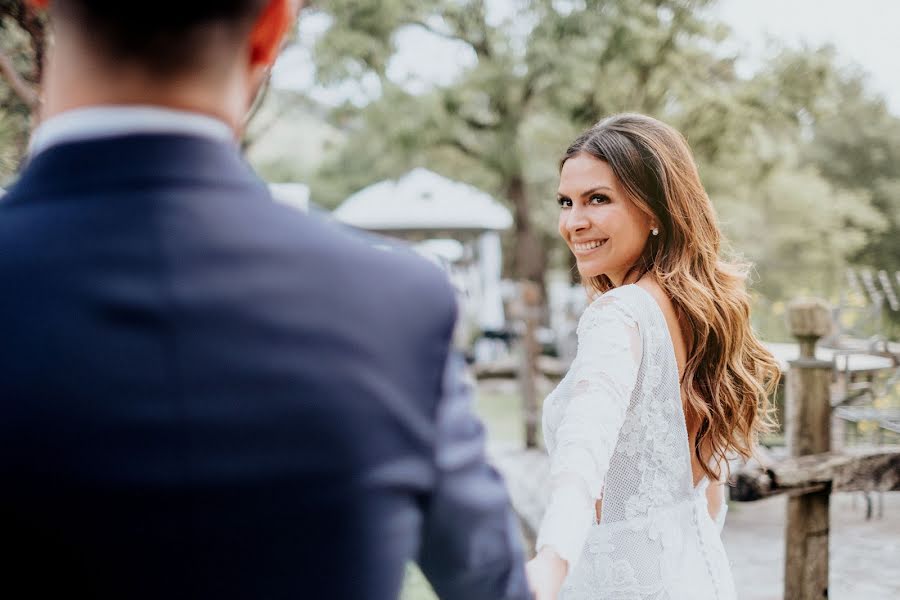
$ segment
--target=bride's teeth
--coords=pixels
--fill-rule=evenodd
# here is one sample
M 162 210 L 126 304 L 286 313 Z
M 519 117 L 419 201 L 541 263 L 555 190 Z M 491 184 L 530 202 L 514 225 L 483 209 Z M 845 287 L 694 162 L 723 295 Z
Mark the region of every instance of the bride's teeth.
M 587 251 L 599 247 L 603 245 L 604 241 L 594 241 L 586 243 L 575 244 L 576 249 L 580 251 Z

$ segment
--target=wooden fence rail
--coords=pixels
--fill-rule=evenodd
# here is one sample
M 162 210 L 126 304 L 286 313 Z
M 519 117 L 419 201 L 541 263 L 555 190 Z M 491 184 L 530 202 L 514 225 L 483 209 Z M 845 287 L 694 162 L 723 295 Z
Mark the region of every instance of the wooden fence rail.
M 787 374 L 785 424 L 789 458 L 767 465 L 749 464 L 736 474 L 731 500 L 751 501 L 782 493 L 789 494 L 787 509 L 784 600 L 816 600 L 828 598 L 829 553 L 829 502 L 832 491 L 881 491 L 900 490 L 900 450 L 884 448 L 878 451 L 860 454 L 830 452 L 832 411 L 831 401 L 832 363 L 815 359 L 815 347 L 818 340 L 830 332 L 831 310 L 822 300 L 803 300 L 792 303 L 788 312 L 788 322 L 791 332 L 800 342 L 800 359 L 791 362 Z
M 827 453 L 786 459 L 765 467 L 757 463 L 749 465 L 735 475 L 729 499 L 737 501 L 752 501 L 784 493 L 795 495 L 810 491 L 829 489 L 833 492 L 874 491 L 900 491 L 900 449 L 883 448 L 878 450 L 851 455 L 840 453 Z

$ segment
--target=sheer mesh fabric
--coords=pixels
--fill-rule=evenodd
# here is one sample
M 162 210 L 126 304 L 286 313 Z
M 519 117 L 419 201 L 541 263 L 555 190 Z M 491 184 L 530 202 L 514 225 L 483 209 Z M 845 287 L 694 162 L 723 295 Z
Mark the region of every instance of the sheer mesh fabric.
M 549 503 L 538 535 L 537 548 L 550 546 L 569 562 L 569 573 L 559 598 L 566 600 L 733 600 L 735 596 L 730 568 L 719 534 L 722 525 L 710 518 L 707 507 L 705 478 L 695 489 L 692 483 L 691 459 L 673 346 L 662 311 L 650 294 L 634 284 L 609 291 L 586 308 L 578 326 L 578 351 L 569 372 L 544 402 L 543 433 L 551 464 Z M 602 513 L 598 524 L 595 511 L 596 500 L 602 500 Z

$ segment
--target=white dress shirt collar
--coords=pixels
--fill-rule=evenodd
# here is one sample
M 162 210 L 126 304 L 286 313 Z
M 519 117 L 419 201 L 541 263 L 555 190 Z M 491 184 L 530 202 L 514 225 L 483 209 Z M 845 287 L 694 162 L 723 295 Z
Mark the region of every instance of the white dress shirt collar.
M 216 140 L 235 143 L 235 134 L 229 125 L 219 119 L 198 113 L 164 108 L 157 106 L 127 105 L 105 105 L 75 109 L 61 113 L 45 121 L 34 131 L 29 144 L 29 153 L 32 157 L 51 146 L 68 142 L 145 133 L 170 134 L 182 134 L 212 138 Z

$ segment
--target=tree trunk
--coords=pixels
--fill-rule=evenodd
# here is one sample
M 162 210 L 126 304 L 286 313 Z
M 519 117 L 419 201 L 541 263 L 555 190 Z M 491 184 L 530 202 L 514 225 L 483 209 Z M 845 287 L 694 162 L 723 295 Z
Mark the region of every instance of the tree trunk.
M 521 337 L 519 381 L 523 402 L 525 445 L 526 449 L 537 448 L 537 427 L 539 422 L 536 384 L 537 368 L 537 358 L 540 353 L 536 336 L 536 331 L 540 321 L 542 295 L 538 285 L 530 281 L 522 281 L 521 286 L 521 293 L 519 309 L 520 316 L 525 326 Z
M 515 241 L 514 271 L 516 279 L 525 279 L 539 284 L 542 300 L 546 299 L 545 273 L 546 265 L 546 257 L 539 236 L 532 223 L 523 179 L 519 174 L 509 180 L 506 189 L 506 195 L 512 204 L 514 213 Z

